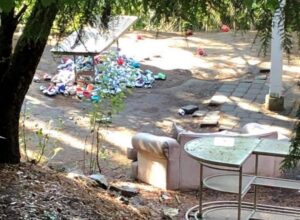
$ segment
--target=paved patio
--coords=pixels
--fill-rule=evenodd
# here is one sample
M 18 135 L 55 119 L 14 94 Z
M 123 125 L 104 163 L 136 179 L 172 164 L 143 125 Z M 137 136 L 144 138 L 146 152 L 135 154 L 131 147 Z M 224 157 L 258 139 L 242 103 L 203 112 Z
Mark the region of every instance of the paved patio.
M 234 81 L 230 81 L 224 82 L 222 86 L 217 91 L 211 99 L 216 101 L 218 108 L 221 111 L 220 130 L 232 130 L 239 129 L 244 125 L 250 122 L 254 122 L 267 125 L 277 130 L 281 133 L 286 135 L 290 135 L 295 122 L 295 116 L 297 108 L 296 106 L 297 94 L 291 93 L 288 91 L 283 92 L 287 97 L 285 101 L 285 110 L 282 112 L 272 112 L 264 108 L 265 98 L 269 91 L 268 78 L 263 76 L 258 76 L 253 79 L 242 79 Z M 291 87 L 295 87 L 298 85 L 291 85 Z

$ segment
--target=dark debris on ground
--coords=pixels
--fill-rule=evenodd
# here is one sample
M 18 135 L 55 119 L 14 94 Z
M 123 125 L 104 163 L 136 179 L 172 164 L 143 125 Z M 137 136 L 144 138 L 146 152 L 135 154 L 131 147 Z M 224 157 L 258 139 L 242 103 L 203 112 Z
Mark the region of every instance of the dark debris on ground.
M 65 175 L 46 168 L 24 163 L 17 165 L 2 165 L 0 168 L 0 219 L 12 220 L 19 219 L 43 219 L 47 220 L 94 219 L 151 219 L 148 213 L 130 206 L 126 206 L 119 201 L 112 197 L 104 190 L 100 188 L 95 188 L 80 180 L 69 179 Z

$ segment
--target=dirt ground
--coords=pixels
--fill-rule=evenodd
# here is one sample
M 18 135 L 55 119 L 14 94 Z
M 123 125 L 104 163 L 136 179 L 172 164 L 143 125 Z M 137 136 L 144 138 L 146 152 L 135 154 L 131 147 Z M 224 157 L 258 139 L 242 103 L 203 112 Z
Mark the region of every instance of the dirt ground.
M 179 107 L 188 104 L 198 105 L 200 109 L 205 109 L 205 103 L 224 82 L 244 77 L 247 73 L 255 71 L 259 68 L 270 68 L 269 57 L 258 57 L 259 44 L 252 44 L 255 33 L 240 34 L 228 33 L 197 33 L 187 39 L 179 34 L 160 33 L 156 40 L 154 33 L 142 32 L 143 40 L 136 40 L 136 33 L 127 33 L 119 41 L 122 52 L 128 56 L 140 61 L 143 69 L 151 69 L 154 73 L 163 72 L 167 74 L 167 81 L 156 81 L 152 89 L 133 89 L 131 94 L 126 98 L 124 110 L 114 117 L 112 125 L 103 130 L 104 142 L 103 146 L 106 150 L 106 154 L 102 161 L 103 174 L 111 181 L 129 182 L 140 188 L 142 192 L 137 203 L 147 205 L 153 211 L 153 219 L 159 219 L 160 212 L 158 207 L 163 206 L 179 207 L 180 211 L 180 220 L 189 206 L 197 204 L 196 192 L 186 193 L 170 192 L 171 200 L 160 202 L 161 191 L 143 184 L 133 182 L 130 176 L 130 162 L 126 157 L 124 153 L 127 147 L 130 146 L 131 138 L 136 132 L 146 132 L 157 134 L 170 135 L 172 122 L 176 122 L 186 128 L 200 131 L 196 118 L 182 117 L 177 114 Z M 86 143 L 86 137 L 90 135 L 88 114 L 92 104 L 71 97 L 57 96 L 52 98 L 44 96 L 38 89 L 44 83 L 32 83 L 24 104 L 26 110 L 25 131 L 31 145 L 28 150 L 29 155 L 36 150 L 37 137 L 31 132 L 43 127 L 44 134 L 49 134 L 50 140 L 45 153 L 49 160 L 45 163 L 56 168 L 62 168 L 68 172 L 81 169 L 84 157 L 84 147 L 90 143 Z M 37 75 L 46 72 L 52 74 L 56 71 L 58 59 L 53 57 L 50 52 L 52 40 L 45 51 L 38 68 Z M 295 74 L 299 73 L 300 67 L 298 59 L 292 56 L 289 65 L 285 65 L 284 83 L 294 82 L 300 76 Z M 282 191 L 275 191 L 279 193 L 262 197 L 263 201 L 274 203 L 274 198 L 282 197 Z M 206 190 L 208 200 L 218 199 L 221 194 Z M 196 56 L 196 48 L 204 48 L 208 56 Z M 287 205 L 291 205 L 293 199 L 289 191 Z M 59 147 L 63 148 L 53 157 L 53 149 Z M 175 195 L 179 195 L 179 202 L 175 199 Z M 287 59 L 283 63 L 288 64 Z

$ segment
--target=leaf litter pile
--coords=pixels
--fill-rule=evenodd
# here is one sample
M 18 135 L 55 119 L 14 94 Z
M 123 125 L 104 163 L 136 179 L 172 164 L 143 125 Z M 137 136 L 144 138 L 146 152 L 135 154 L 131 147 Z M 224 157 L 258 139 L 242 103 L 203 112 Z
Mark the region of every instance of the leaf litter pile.
M 40 220 L 80 220 L 93 219 L 97 220 L 116 219 L 120 220 L 149 219 L 175 219 L 182 220 L 187 210 L 198 203 L 198 193 L 194 191 L 189 192 L 165 191 L 141 183 L 133 182 L 128 183 L 138 189 L 139 193 L 131 197 L 120 197 L 118 193 L 99 187 L 95 181 L 88 178 L 68 178 L 66 173 L 62 173 L 52 170 L 47 167 L 42 167 L 26 163 L 16 165 L 0 165 L 0 219 L 11 220 L 21 219 Z M 259 187 L 258 200 L 260 204 L 266 204 L 280 206 L 300 207 L 300 191 L 273 188 Z M 233 194 L 223 193 L 208 189 L 202 191 L 205 202 L 228 200 L 236 201 L 237 198 Z M 250 190 L 243 200 L 249 202 L 253 202 L 253 190 Z M 119 179 L 111 182 L 110 187 L 114 184 L 116 186 L 120 183 L 124 183 L 124 180 Z M 170 210 L 176 213 L 178 213 L 171 217 L 166 213 Z
M 108 194 L 108 192 L 98 187 L 91 187 L 89 182 L 79 180 L 69 179 L 65 175 L 46 168 L 23 163 L 19 165 L 1 165 L 0 170 L 0 219 L 44 219 L 48 220 L 65 219 L 67 220 L 74 219 L 149 219 L 149 216 L 140 210 L 124 204 Z

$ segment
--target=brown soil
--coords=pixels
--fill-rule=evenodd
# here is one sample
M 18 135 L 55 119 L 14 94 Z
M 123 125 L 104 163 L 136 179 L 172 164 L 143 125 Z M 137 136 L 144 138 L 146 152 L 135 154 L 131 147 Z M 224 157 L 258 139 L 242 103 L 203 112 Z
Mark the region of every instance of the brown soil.
M 35 175 L 27 172 L 27 165 L 9 169 L 5 172 L 11 172 L 12 178 L 1 183 L 0 199 L 4 195 L 12 196 L 10 201 L 32 196 L 30 193 L 36 191 L 30 186 L 33 180 L 56 183 L 64 196 L 80 199 L 83 195 L 83 200 L 77 201 L 78 207 L 66 205 L 66 209 L 71 210 L 69 214 L 62 212 L 66 219 L 77 216 L 88 219 L 101 219 L 101 214 L 111 218 L 116 211 L 121 209 L 124 215 L 122 219 L 137 218 L 142 216 L 148 219 L 161 219 L 161 208 L 166 206 L 179 208 L 180 212 L 178 219 L 182 219 L 187 209 L 197 203 L 196 192 L 185 193 L 175 192 L 167 192 L 171 199 L 163 201 L 159 199 L 163 191 L 134 181 L 130 178 L 130 162 L 124 154 L 126 148 L 130 145 L 131 137 L 138 132 L 146 132 L 157 134 L 169 135 L 172 123 L 176 122 L 188 129 L 199 130 L 197 119 L 190 117 L 182 117 L 177 114 L 178 107 L 188 104 L 196 104 L 202 109 L 207 109 L 205 103 L 224 81 L 238 79 L 256 67 L 269 67 L 268 58 L 257 57 L 258 45 L 252 45 L 253 33 L 245 35 L 234 35 L 230 33 L 196 33 L 187 41 L 179 34 L 161 34 L 157 40 L 152 33 L 143 33 L 144 40 L 136 41 L 135 33 L 130 33 L 120 39 L 120 45 L 125 54 L 142 61 L 143 67 L 155 72 L 163 72 L 167 74 L 167 81 L 156 81 L 152 89 L 133 89 L 132 93 L 127 96 L 125 109 L 113 118 L 113 124 L 103 130 L 105 155 L 101 161 L 102 173 L 112 182 L 121 182 L 131 184 L 140 189 L 140 195 L 129 200 L 130 206 L 125 206 L 118 202 L 107 209 L 98 204 L 115 203 L 114 196 L 95 188 L 86 188 L 81 192 L 78 184 L 64 178 L 62 174 L 56 174 L 45 172 L 39 168 L 30 169 L 34 174 L 37 169 L 40 176 L 29 180 L 17 174 L 13 174 L 19 168 L 26 176 Z M 52 98 L 47 97 L 41 94 L 38 88 L 45 83 L 32 83 L 26 99 L 26 115 L 25 128 L 27 137 L 28 153 L 31 155 L 38 150 L 36 137 L 33 132 L 39 128 L 43 128 L 43 132 L 51 137 L 44 156 L 48 157 L 45 164 L 57 169 L 62 169 L 68 172 L 82 169 L 84 162 L 84 152 L 89 143 L 85 141 L 90 134 L 88 113 L 91 105 L 75 98 L 59 96 Z M 280 190 L 262 189 L 260 196 L 260 201 L 269 204 L 300 206 L 298 192 Z M 57 61 L 52 58 L 49 50 L 52 46 L 48 45 L 40 62 L 38 74 L 43 72 L 54 73 L 56 69 Z M 219 193 L 209 190 L 205 190 L 204 198 L 208 201 L 235 198 L 230 195 Z M 284 80 L 287 84 L 294 80 L 293 75 L 297 66 L 296 60 L 292 59 L 293 66 L 285 72 Z M 23 180 L 28 190 L 24 190 L 25 197 L 21 198 L 13 195 Z M 195 55 L 196 48 L 204 48 L 208 54 L 207 58 Z M 38 182 L 38 197 L 44 197 L 48 187 L 41 188 Z M 60 146 L 63 150 L 54 156 L 52 150 Z M 12 183 L 11 191 L 2 191 Z M 132 211 L 138 206 L 147 213 L 140 211 Z M 28 209 L 23 207 L 23 214 L 30 213 Z M 49 202 L 56 210 L 55 201 Z M 72 199 L 68 198 L 67 203 L 72 204 Z M 251 199 L 251 194 L 245 200 Z M 92 200 L 98 201 L 94 205 Z M 84 198 L 84 192 L 88 192 Z

